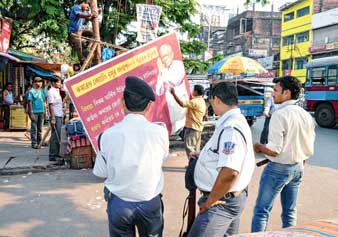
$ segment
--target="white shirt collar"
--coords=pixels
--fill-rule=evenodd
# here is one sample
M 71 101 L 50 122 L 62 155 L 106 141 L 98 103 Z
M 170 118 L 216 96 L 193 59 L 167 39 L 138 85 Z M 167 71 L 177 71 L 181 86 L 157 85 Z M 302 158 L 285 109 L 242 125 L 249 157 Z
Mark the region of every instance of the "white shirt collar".
M 281 104 L 280 105 L 278 108 L 279 109 L 281 109 L 289 105 L 295 105 L 297 101 L 298 100 L 288 100 L 286 101 L 285 101 Z
M 130 113 L 126 115 L 124 119 L 125 120 L 127 121 L 132 120 L 137 121 L 135 120 L 142 121 L 147 121 L 147 120 L 144 115 L 132 113 Z
M 220 127 L 230 116 L 237 114 L 241 114 L 241 112 L 239 108 L 234 108 L 236 109 L 232 109 L 223 114 L 216 122 L 215 127 L 216 125 L 216 128 Z

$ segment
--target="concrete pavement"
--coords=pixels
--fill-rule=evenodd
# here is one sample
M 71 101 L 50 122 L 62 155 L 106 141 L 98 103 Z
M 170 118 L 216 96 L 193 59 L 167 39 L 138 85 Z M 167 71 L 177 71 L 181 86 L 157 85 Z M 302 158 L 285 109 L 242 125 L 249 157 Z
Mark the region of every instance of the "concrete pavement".
M 0 176 L 0 236 L 32 237 L 57 236 L 81 236 L 85 237 L 96 236 L 108 236 L 106 211 L 102 191 L 103 185 L 101 180 L 92 175 L 92 170 L 59 170 L 49 173 L 47 168 L 44 173 L 36 173 L 26 172 L 19 175 L 5 176 Z M 306 165 L 304 179 L 300 191 L 298 203 L 298 223 L 321 219 L 338 219 L 338 170 L 330 168 Z M 164 163 L 165 179 L 165 189 L 163 193 L 165 208 L 165 236 L 177 236 L 182 222 L 182 210 L 185 199 L 188 193 L 184 187 L 184 167 L 187 163 L 185 155 L 178 142 L 176 147 L 171 150 L 170 159 Z M 31 149 L 29 141 L 24 137 L 23 132 L 0 133 L 0 166 L 1 168 L 11 155 L 17 157 L 8 164 L 9 168 L 22 167 L 33 167 L 37 165 L 48 167 L 48 147 L 38 150 Z M 250 230 L 253 207 L 257 195 L 259 180 L 263 167 L 256 169 L 251 183 L 249 187 L 249 196 L 246 208 L 242 216 L 240 229 L 242 233 Z M 280 217 L 281 209 L 278 197 L 272 211 L 268 229 L 279 229 L 281 225 Z M 252 127 L 254 141 L 258 140 L 262 120 Z M 336 146 L 335 151 L 329 151 L 336 154 L 338 150 Z
M 0 176 L 0 236 L 31 237 L 58 236 L 69 237 L 76 236 L 87 237 L 108 235 L 106 210 L 106 205 L 102 194 L 103 185 L 101 180 L 92 175 L 92 170 L 59 170 L 54 172 L 8 176 Z M 299 223 L 321 219 L 332 219 L 338 217 L 338 190 L 337 186 L 338 172 L 332 169 L 311 166 L 307 166 L 303 184 L 300 190 L 298 205 L 298 211 Z M 173 151 L 168 161 L 164 164 L 165 178 L 165 188 L 163 195 L 165 210 L 165 236 L 172 237 L 177 236 L 182 222 L 181 218 L 183 205 L 187 192 L 184 187 L 184 167 L 186 163 L 184 151 Z M 240 229 L 242 233 L 250 231 L 250 225 L 254 203 L 257 195 L 258 183 L 262 168 L 257 168 L 249 188 L 249 197 L 246 208 L 242 216 Z M 278 198 L 270 217 L 269 229 L 279 229 L 281 225 L 280 216 L 281 210 Z
M 32 149 L 31 144 L 29 138 L 24 134 L 27 133 L 23 130 L 15 131 L 6 131 L 0 130 L 0 175 L 7 175 L 23 173 L 34 172 L 39 172 L 49 170 L 61 169 L 67 167 L 63 167 L 52 165 L 54 164 L 48 160 L 49 147 L 41 146 L 41 149 Z M 47 127 L 44 127 L 44 132 L 46 132 Z M 9 161 L 8 165 L 6 163 Z

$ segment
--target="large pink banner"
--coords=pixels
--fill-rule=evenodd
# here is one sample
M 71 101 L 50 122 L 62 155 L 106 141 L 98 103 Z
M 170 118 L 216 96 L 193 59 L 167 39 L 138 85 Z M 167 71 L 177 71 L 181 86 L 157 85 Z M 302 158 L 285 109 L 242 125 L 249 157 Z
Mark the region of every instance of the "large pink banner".
M 125 78 L 128 76 L 137 76 L 149 84 L 153 89 L 156 95 L 156 100 L 150 110 L 146 115 L 149 120 L 155 122 L 165 122 L 170 135 L 174 133 L 184 126 L 186 109 L 182 109 L 175 101 L 169 90 L 174 87 L 176 94 L 183 100 L 188 100 L 190 96 L 190 92 L 188 82 L 186 77 L 182 58 L 176 33 L 172 33 L 161 37 L 142 46 L 134 49 L 126 53 L 87 70 L 65 81 L 66 87 L 83 123 L 96 152 L 98 147 L 97 142 L 98 137 L 102 132 L 123 119 L 124 114 L 121 102 L 125 85 Z

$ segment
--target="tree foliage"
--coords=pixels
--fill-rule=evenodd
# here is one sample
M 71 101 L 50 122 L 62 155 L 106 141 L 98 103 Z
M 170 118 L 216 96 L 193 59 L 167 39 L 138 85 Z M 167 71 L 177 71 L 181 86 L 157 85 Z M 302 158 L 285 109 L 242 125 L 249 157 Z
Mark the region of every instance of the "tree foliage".
M 0 0 L 0 5 L 1 15 L 10 20 L 12 24 L 11 47 L 15 49 L 27 51 L 33 53 L 29 49 L 34 49 L 35 52 L 42 51 L 50 55 L 56 50 L 62 53 L 65 52 L 68 40 L 68 21 L 71 9 L 76 0 Z M 132 31 L 128 29 L 128 25 L 136 19 L 136 4 L 146 2 L 143 0 L 97 0 L 100 9 L 101 8 L 103 16 L 100 31 L 101 40 L 106 42 L 116 44 L 118 38 L 123 38 L 122 46 L 129 48 L 133 48 L 137 46 L 136 37 L 136 31 Z M 160 34 L 166 34 L 170 28 L 187 34 L 189 38 L 193 38 L 197 36 L 200 30 L 199 26 L 195 24 L 191 21 L 191 16 L 198 14 L 199 6 L 196 0 L 154 0 L 153 4 L 158 5 L 162 7 L 162 14 L 160 22 Z M 183 42 L 182 48 L 189 50 L 182 53 L 188 56 L 192 54 L 197 55 L 201 54 L 201 49 L 205 49 L 201 43 L 195 41 L 192 43 Z M 190 63 L 188 65 L 196 65 L 199 59 L 194 59 L 194 64 Z M 204 68 L 200 65 L 197 65 L 198 68 Z

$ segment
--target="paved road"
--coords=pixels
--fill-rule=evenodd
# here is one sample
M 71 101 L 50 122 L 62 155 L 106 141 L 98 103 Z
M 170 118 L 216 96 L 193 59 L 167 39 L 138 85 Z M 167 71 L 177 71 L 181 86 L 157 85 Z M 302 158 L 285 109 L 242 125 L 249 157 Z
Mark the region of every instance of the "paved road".
M 78 236 L 86 237 L 97 236 L 108 236 L 107 221 L 105 210 L 105 204 L 102 193 L 102 181 L 92 175 L 91 170 L 61 170 L 54 172 L 8 176 L 0 176 L 0 236 L 30 237 L 59 236 L 69 237 Z M 299 196 L 298 209 L 299 222 L 321 219 L 327 219 L 338 218 L 338 173 L 337 169 L 308 165 Z M 165 176 L 165 189 L 163 193 L 165 206 L 165 237 L 178 236 L 181 223 L 182 208 L 187 192 L 184 188 L 184 167 L 186 163 L 184 152 L 177 149 L 171 152 L 171 158 L 164 164 Z M 249 188 L 250 192 L 247 206 L 242 216 L 240 232 L 249 232 L 253 208 L 257 192 L 259 179 L 262 169 L 257 167 Z M 333 160 L 338 152 L 338 145 L 334 146 L 334 133 L 329 133 L 330 138 L 326 140 L 326 130 L 319 129 L 316 141 L 330 141 L 333 156 L 329 158 Z M 280 216 L 281 208 L 277 201 L 271 215 L 269 229 L 280 229 Z M 252 128 L 255 141 L 258 141 L 259 133 L 261 129 L 262 121 L 260 120 Z M 324 150 L 324 154 L 328 157 L 329 152 Z

